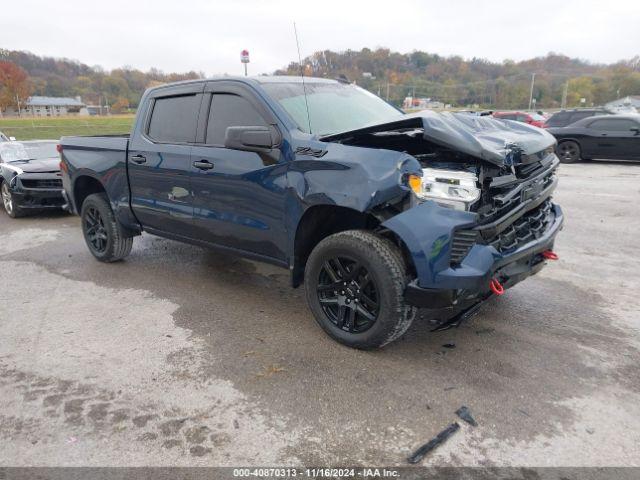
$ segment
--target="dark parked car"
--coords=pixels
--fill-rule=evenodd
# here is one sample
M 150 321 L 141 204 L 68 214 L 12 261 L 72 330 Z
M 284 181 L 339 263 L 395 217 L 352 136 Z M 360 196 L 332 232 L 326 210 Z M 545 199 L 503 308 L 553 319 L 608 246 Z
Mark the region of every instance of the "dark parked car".
M 545 122 L 545 117 L 537 113 L 531 112 L 507 111 L 509 112 L 494 112 L 493 117 L 498 119 L 518 121 L 524 123 L 538 127 L 543 127 Z
M 545 122 L 544 126 L 547 128 L 552 127 L 563 127 L 569 125 L 585 118 L 592 117 L 598 115 L 606 115 L 612 113 L 602 108 L 597 108 L 589 109 L 583 108 L 585 109 L 562 110 L 562 111 L 553 113 Z
M 8 215 L 14 218 L 46 209 L 61 209 L 65 204 L 62 187 L 62 182 L 59 165 L 59 156 L 57 150 L 57 141 L 40 141 L 18 142 L 12 141 L 0 143 L 0 191 L 4 208 Z
M 293 288 L 304 283 L 308 304 L 319 325 L 336 340 L 356 348 L 380 347 L 400 337 L 413 321 L 418 307 L 423 307 L 434 328 L 454 327 L 474 313 L 483 301 L 539 271 L 555 255 L 551 250 L 563 220 L 561 209 L 551 201 L 559 162 L 554 152 L 555 139 L 544 130 L 519 123 L 461 114 L 425 112 L 408 116 L 360 87 L 330 80 L 307 78 L 306 87 L 296 77 L 244 77 L 192 81 L 152 88 L 143 95 L 131 136 L 61 138 L 63 184 L 72 209 L 81 215 L 81 225 L 88 248 L 99 261 L 111 262 L 124 258 L 131 251 L 133 236 L 145 232 L 275 264 L 290 270 Z
M 549 128 L 548 131 L 554 135 L 558 141 L 557 154 L 563 163 L 572 163 L 584 159 L 607 159 L 640 160 L 640 114 L 618 115 L 604 115 L 589 117 L 565 127 Z

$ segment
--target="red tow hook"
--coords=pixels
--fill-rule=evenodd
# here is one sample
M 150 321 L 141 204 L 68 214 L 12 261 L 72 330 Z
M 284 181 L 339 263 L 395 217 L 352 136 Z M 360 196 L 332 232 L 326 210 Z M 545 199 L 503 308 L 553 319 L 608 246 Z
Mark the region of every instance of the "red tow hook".
M 490 283 L 490 289 L 494 294 L 499 296 L 503 294 L 504 294 L 504 288 L 501 284 L 497 279 L 492 279 Z
M 559 257 L 556 253 L 551 250 L 546 250 L 542 252 L 543 259 L 552 260 L 554 261 L 559 259 Z

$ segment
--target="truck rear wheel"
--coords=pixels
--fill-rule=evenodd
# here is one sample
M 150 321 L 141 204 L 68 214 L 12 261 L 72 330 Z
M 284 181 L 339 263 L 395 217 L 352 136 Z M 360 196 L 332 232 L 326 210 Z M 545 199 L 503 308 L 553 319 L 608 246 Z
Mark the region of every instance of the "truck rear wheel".
M 353 348 L 366 349 L 379 348 L 397 339 L 405 333 L 415 316 L 417 310 L 404 302 L 404 290 L 408 281 L 406 265 L 399 249 L 390 241 L 367 231 L 351 230 L 332 235 L 322 240 L 311 253 L 305 269 L 305 287 L 308 304 L 318 324 L 335 340 Z
M 94 257 L 103 262 L 114 262 L 122 259 L 128 255 L 132 248 L 133 238 L 124 235 L 110 206 L 107 196 L 103 193 L 88 195 L 82 206 L 81 213 L 82 231 L 88 247 Z

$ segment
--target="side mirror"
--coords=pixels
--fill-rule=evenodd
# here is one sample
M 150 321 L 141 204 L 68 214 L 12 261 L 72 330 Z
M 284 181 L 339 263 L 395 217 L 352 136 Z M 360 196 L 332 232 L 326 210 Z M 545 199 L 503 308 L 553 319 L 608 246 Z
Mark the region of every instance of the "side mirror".
M 10 136 L 9 139 L 11 141 L 16 141 L 16 138 L 12 136 Z
M 634 134 L 636 135 L 640 135 L 640 127 L 634 127 L 629 130 L 636 133 Z
M 260 126 L 234 126 L 226 128 L 224 147 L 231 149 L 247 151 L 260 152 L 273 149 L 278 144 L 277 140 L 273 137 L 271 128 Z

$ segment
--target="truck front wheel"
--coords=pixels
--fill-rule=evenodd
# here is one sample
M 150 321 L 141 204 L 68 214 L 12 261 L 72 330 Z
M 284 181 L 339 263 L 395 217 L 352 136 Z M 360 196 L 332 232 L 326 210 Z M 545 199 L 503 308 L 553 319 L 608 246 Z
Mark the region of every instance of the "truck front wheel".
M 362 349 L 379 348 L 397 339 L 407 331 L 417 311 L 404 302 L 404 290 L 408 280 L 406 265 L 399 249 L 390 241 L 368 231 L 352 230 L 338 233 L 323 239 L 310 254 L 305 270 L 305 285 L 307 300 L 317 322 L 332 338 L 350 347 Z
M 107 196 L 102 193 L 89 195 L 82 204 L 81 214 L 82 230 L 87 246 L 94 257 L 103 262 L 114 262 L 122 259 L 130 253 L 132 246 L 133 238 L 123 234 L 121 229 L 110 206 Z

